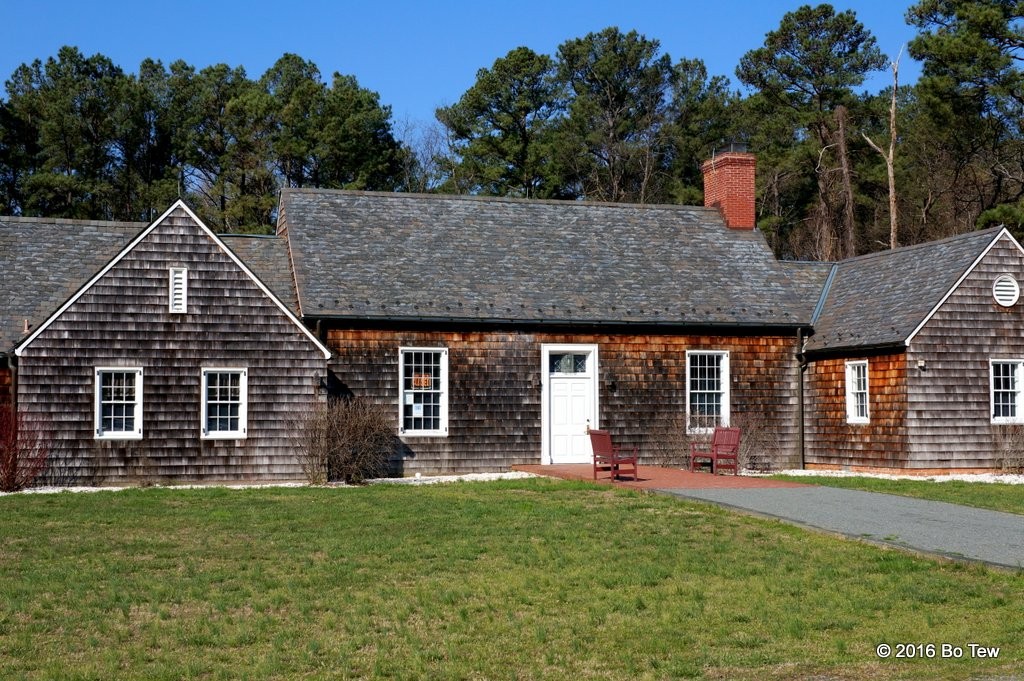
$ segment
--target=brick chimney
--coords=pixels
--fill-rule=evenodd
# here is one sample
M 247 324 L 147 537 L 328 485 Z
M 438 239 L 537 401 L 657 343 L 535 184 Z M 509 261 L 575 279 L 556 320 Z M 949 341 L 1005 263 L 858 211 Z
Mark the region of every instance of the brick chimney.
M 716 152 L 713 157 L 701 166 L 704 180 L 704 206 L 709 207 L 717 207 L 722 214 L 727 226 L 732 229 L 743 230 L 753 230 L 756 225 L 755 202 L 755 174 L 756 158 L 753 154 L 746 152 L 744 147 L 734 150 L 738 145 L 732 145 L 725 150 Z

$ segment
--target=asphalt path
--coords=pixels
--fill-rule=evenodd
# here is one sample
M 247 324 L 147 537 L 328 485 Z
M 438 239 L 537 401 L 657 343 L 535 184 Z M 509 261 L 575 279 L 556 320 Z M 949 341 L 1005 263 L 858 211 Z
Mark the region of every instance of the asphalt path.
M 679 497 L 700 500 L 846 536 L 952 558 L 978 561 L 1002 567 L 1024 569 L 1024 515 L 985 510 L 948 503 L 863 491 L 810 486 L 806 487 L 751 489 L 661 489 L 657 491 Z

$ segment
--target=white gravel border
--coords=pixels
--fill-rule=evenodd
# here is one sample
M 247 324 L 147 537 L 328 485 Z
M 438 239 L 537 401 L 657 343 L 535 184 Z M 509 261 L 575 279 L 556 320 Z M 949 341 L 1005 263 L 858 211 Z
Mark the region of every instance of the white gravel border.
M 860 477 L 893 480 L 916 480 L 936 482 L 942 482 L 959 481 L 977 483 L 997 483 L 1019 485 L 1024 483 L 1024 475 L 1014 474 L 996 474 L 992 473 L 976 474 L 956 474 L 924 476 L 920 475 L 898 474 L 866 473 L 847 471 L 825 470 L 809 470 L 793 469 L 780 471 L 772 474 L 778 474 L 799 477 Z
M 135 489 L 172 489 L 176 490 L 217 488 L 230 489 L 281 488 L 293 488 L 310 487 L 309 483 L 301 482 L 266 483 L 184 484 L 121 486 L 101 486 L 37 487 L 23 490 L 19 492 L 0 492 L 0 497 L 15 494 L 47 494 L 68 493 L 113 492 Z M 369 480 L 368 484 L 427 485 L 460 482 L 472 482 L 531 478 L 539 476 L 524 472 L 508 472 L 504 473 L 489 473 L 437 476 L 423 476 L 417 473 L 414 477 L 396 478 L 385 478 Z M 326 486 L 332 488 L 354 488 L 358 486 L 341 483 L 333 483 Z

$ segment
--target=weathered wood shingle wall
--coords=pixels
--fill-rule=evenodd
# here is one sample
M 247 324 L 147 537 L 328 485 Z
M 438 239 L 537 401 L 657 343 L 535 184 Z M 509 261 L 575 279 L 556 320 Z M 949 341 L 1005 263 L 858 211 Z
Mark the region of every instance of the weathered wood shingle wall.
M 810 364 L 805 375 L 805 428 L 806 438 L 805 461 L 808 466 L 837 467 L 900 468 L 908 465 L 906 412 L 907 408 L 907 376 L 905 355 L 901 352 L 889 354 L 859 355 L 818 360 Z M 864 360 L 868 361 L 869 424 L 848 424 L 846 408 L 846 362 L 850 360 Z
M 396 427 L 398 418 L 398 348 L 404 346 L 449 348 L 449 435 L 442 438 L 406 437 L 402 472 L 463 472 L 504 470 L 515 464 L 539 464 L 541 452 L 541 344 L 594 344 L 598 346 L 600 422 L 622 446 L 639 446 L 644 463 L 654 463 L 664 438 L 681 436 L 671 428 L 682 423 L 685 412 L 687 350 L 729 350 L 730 356 L 732 422 L 761 423 L 782 443 L 789 466 L 795 462 L 797 434 L 795 336 L 680 336 L 660 334 L 620 334 L 493 331 L 453 332 L 389 329 L 376 330 L 332 328 L 325 335 L 334 355 L 330 367 L 346 391 L 392 406 Z
M 302 475 L 294 444 L 294 419 L 306 411 L 315 398 L 315 377 L 326 373 L 326 362 L 315 346 L 180 208 L 169 216 L 27 347 L 19 362 L 19 409 L 42 416 L 50 423 L 63 461 L 70 461 L 77 479 L 84 482 L 229 480 L 234 479 L 294 479 Z M 144 438 L 138 441 L 107 441 L 94 439 L 94 368 L 99 367 L 142 367 L 144 371 Z M 239 440 L 200 440 L 201 372 L 202 367 L 235 367 L 248 369 L 248 438 Z M 168 310 L 168 268 L 188 267 L 188 314 L 171 314 Z
M 1016 246 L 1004 238 L 998 242 L 916 336 L 907 352 L 909 400 L 908 430 L 911 468 L 995 468 L 1001 457 L 997 444 L 997 432 L 1001 427 L 991 424 L 990 359 L 1024 359 L 1024 300 L 1009 308 L 1002 308 L 993 301 L 992 286 L 998 276 L 1007 272 L 1024 284 L 1024 259 Z

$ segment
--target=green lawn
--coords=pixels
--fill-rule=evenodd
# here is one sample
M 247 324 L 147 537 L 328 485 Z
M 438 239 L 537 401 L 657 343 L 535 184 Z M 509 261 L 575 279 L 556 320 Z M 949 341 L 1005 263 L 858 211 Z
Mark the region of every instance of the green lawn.
M 1001 678 L 1024 672 L 1024 573 L 930 560 L 671 498 L 578 483 L 528 480 L 421 487 L 379 486 L 355 489 L 168 490 L 152 489 L 90 494 L 0 496 L 0 678 L 91 679 L 381 678 L 396 679 L 752 679 Z M 964 646 L 961 659 L 878 660 L 878 643 Z M 1001 648 L 996 660 L 970 659 L 969 642 Z
M 792 476 L 777 475 L 773 478 L 811 484 L 885 493 L 954 503 L 981 508 L 1020 514 L 1024 514 L 1024 485 L 956 481 L 940 482 L 924 480 L 894 480 L 865 477 Z

